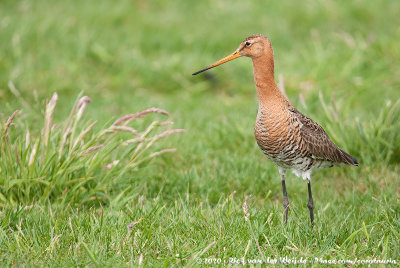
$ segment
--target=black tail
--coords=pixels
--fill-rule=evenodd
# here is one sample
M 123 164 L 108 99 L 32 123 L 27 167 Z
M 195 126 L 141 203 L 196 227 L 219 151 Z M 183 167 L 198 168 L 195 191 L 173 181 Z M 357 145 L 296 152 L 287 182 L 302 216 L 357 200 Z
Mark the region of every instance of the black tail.
M 344 151 L 341 148 L 340 150 L 342 153 L 345 161 L 343 161 L 347 164 L 357 166 L 359 165 L 359 163 L 357 159 Z

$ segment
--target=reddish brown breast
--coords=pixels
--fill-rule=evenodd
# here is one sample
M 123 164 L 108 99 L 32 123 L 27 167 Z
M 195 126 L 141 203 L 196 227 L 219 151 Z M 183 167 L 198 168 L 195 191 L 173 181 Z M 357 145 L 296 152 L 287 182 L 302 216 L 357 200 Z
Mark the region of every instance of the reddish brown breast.
M 255 135 L 258 145 L 267 157 L 280 166 L 288 168 L 302 164 L 301 166 L 310 164 L 307 153 L 305 144 L 300 135 L 300 123 L 292 117 L 290 111 L 284 108 L 280 109 L 275 105 L 268 107 L 260 105 L 257 116 L 255 127 Z

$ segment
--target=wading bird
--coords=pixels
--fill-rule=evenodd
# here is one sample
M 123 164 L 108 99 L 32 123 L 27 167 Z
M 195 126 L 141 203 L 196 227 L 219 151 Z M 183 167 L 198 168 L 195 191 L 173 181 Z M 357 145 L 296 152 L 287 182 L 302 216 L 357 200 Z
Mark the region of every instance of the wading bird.
M 259 106 L 255 126 L 255 137 L 258 145 L 266 156 L 276 164 L 280 174 L 283 190 L 284 222 L 287 223 L 287 219 L 289 204 L 285 183 L 286 170 L 291 169 L 294 174 L 307 182 L 309 200 L 307 206 L 309 208 L 311 225 L 313 225 L 314 216 L 313 211 L 314 207 L 311 188 L 311 173 L 313 169 L 324 168 L 346 165 L 358 165 L 358 160 L 347 153 L 334 144 L 322 127 L 311 119 L 300 113 L 280 91 L 274 79 L 274 59 L 272 45 L 268 38 L 260 34 L 256 34 L 246 38 L 232 54 L 194 73 L 195 75 L 242 56 L 251 57 L 253 64 L 253 70 Z

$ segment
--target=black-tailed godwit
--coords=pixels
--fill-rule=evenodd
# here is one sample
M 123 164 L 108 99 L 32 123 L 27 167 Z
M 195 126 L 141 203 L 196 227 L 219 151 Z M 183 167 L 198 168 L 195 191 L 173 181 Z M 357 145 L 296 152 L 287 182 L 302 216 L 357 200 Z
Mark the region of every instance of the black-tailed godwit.
M 277 165 L 281 178 L 283 190 L 284 222 L 287 223 L 287 219 L 289 204 L 285 183 L 286 170 L 291 169 L 295 175 L 304 179 L 307 183 L 309 199 L 307 206 L 309 208 L 311 224 L 313 224 L 314 217 L 313 210 L 314 206 L 311 188 L 311 173 L 313 169 L 347 165 L 358 165 L 358 160 L 336 146 L 321 126 L 298 111 L 282 93 L 279 89 L 274 78 L 274 60 L 273 51 L 270 40 L 260 33 L 247 37 L 232 54 L 192 74 L 197 74 L 242 56 L 250 57 L 252 59 L 254 76 L 259 105 L 255 128 L 255 135 L 258 145 L 267 157 Z

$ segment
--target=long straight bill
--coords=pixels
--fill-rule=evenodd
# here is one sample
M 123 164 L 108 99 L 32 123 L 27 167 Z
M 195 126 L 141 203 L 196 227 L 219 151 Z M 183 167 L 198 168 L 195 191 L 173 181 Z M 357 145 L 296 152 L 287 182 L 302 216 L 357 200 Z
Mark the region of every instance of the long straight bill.
M 192 75 L 196 75 L 207 70 L 215 67 L 220 65 L 237 58 L 240 57 L 240 53 L 237 49 L 235 52 L 228 56 L 218 61 L 213 64 L 206 67 L 192 74 Z

